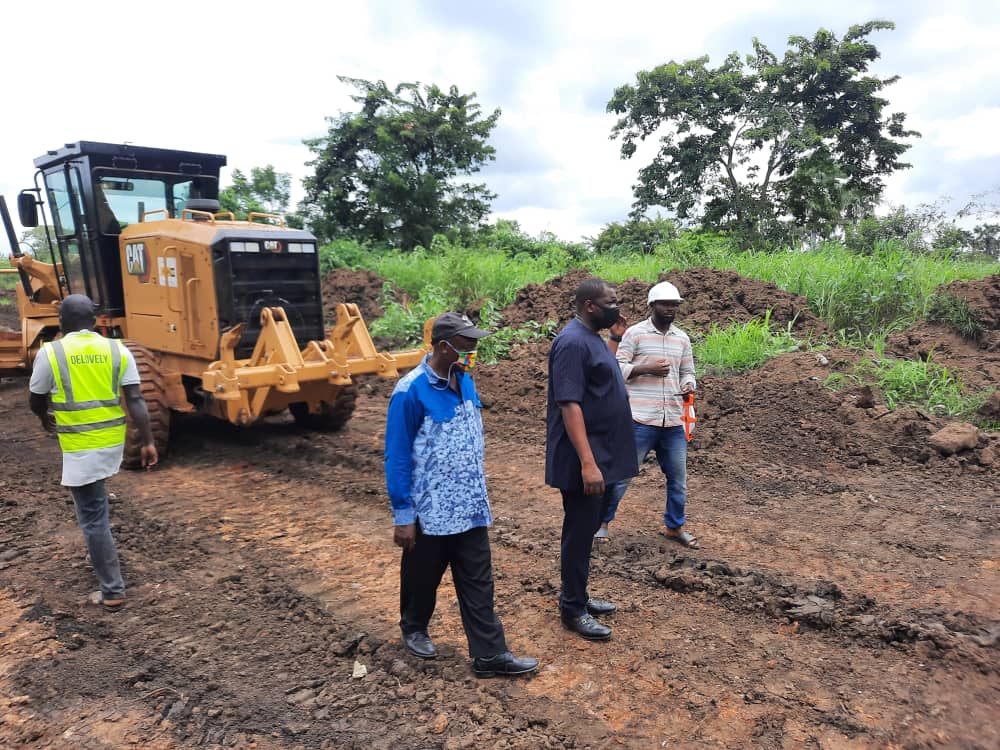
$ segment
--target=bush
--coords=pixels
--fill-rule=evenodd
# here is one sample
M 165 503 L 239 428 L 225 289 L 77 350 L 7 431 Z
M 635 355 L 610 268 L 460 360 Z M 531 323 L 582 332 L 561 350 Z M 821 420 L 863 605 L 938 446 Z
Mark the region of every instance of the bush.
M 337 239 L 319 248 L 320 264 L 321 273 L 325 276 L 333 270 L 339 268 L 347 268 L 353 270 L 370 267 L 373 262 L 373 253 L 369 246 L 356 240 L 348 239 Z
M 518 345 L 553 337 L 556 332 L 556 323 L 552 321 L 541 322 L 531 320 L 519 327 L 496 327 L 500 318 L 500 309 L 494 303 L 487 303 L 480 312 L 480 317 L 483 327 L 492 331 L 491 335 L 480 340 L 478 347 L 480 361 L 485 364 L 491 364 L 508 357 L 512 349 Z
M 885 217 L 868 216 L 860 219 L 856 224 L 846 226 L 844 243 L 849 250 L 861 254 L 872 254 L 877 246 L 893 241 L 900 247 L 910 252 L 925 252 L 929 247 L 923 236 L 930 228 L 927 217 L 917 212 L 908 211 L 904 206 L 897 206 Z
M 678 237 L 678 228 L 675 222 L 658 216 L 654 219 L 644 218 L 631 220 L 623 224 L 616 222 L 606 225 L 596 238 L 589 238 L 589 243 L 595 253 L 605 253 L 626 254 L 633 253 L 650 254 L 655 252 L 661 245 Z

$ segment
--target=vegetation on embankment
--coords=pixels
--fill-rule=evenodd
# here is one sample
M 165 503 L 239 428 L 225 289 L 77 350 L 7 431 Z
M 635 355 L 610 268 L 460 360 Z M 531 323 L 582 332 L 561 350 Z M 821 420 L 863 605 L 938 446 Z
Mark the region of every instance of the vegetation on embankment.
M 725 236 L 700 232 L 686 232 L 658 246 L 653 252 L 595 253 L 580 245 L 561 242 L 551 237 L 516 246 L 514 253 L 497 241 L 465 246 L 452 244 L 439 236 L 428 249 L 378 251 L 347 240 L 322 247 L 322 261 L 326 271 L 338 266 L 371 268 L 406 295 L 405 303 L 390 296 L 385 300 L 386 317 L 376 323 L 380 334 L 404 338 L 418 336 L 425 316 L 444 309 L 465 309 L 478 300 L 487 300 L 499 309 L 511 302 L 518 289 L 530 283 L 540 283 L 578 266 L 616 283 L 632 277 L 655 282 L 661 273 L 700 266 L 733 270 L 742 275 L 766 281 L 809 300 L 810 309 L 836 332 L 842 343 L 873 346 L 890 334 L 926 317 L 929 309 L 935 306 L 935 290 L 940 286 L 960 279 L 978 279 L 998 272 L 1000 265 L 990 260 L 967 260 L 947 252 L 916 253 L 893 241 L 877 244 L 869 254 L 858 254 L 837 243 L 824 243 L 814 249 L 770 252 L 739 251 Z

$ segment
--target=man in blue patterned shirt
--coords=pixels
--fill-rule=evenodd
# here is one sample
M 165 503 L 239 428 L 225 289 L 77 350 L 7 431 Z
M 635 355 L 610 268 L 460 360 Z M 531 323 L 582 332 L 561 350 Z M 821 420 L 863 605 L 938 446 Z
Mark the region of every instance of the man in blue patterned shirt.
M 494 589 L 488 531 L 492 519 L 485 480 L 483 423 L 479 412 L 481 405 L 472 377 L 468 374 L 474 365 L 478 340 L 489 333 L 476 327 L 467 316 L 449 312 L 439 316 L 432 328 L 432 350 L 422 363 L 398 382 L 390 400 L 385 436 L 385 474 L 394 520 L 394 543 L 402 548 L 400 583 L 400 624 L 405 648 L 420 658 L 433 658 L 438 654 L 426 631 L 435 607 L 437 590 L 446 567 L 450 566 L 475 674 L 481 677 L 523 674 L 537 669 L 537 659 L 515 657 L 508 648 L 501 623 L 494 612 Z

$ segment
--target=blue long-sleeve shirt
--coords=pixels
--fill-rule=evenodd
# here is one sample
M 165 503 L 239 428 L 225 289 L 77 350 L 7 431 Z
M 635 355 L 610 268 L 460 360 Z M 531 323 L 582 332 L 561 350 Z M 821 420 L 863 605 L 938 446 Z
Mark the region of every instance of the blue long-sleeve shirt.
M 480 412 L 481 404 L 472 378 L 462 373 L 457 375 L 461 396 L 431 369 L 426 359 L 397 383 L 390 401 L 385 434 L 385 475 L 395 526 L 419 522 L 423 533 L 430 535 L 450 535 L 493 524 L 485 480 L 483 427 Z

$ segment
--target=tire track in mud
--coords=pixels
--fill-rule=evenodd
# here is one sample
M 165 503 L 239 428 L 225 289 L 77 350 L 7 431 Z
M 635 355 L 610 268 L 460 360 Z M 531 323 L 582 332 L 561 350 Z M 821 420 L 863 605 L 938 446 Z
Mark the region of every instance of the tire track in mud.
M 34 693 L 49 693 L 48 721 L 64 724 L 57 694 L 88 695 L 95 670 L 108 676 L 100 691 L 105 710 L 120 712 L 137 700 L 146 710 L 142 723 L 150 735 L 166 735 L 187 746 L 231 744 L 238 746 L 414 747 L 404 736 L 433 735 L 433 722 L 441 713 L 428 713 L 427 698 L 439 696 L 440 706 L 484 719 L 469 735 L 477 739 L 512 737 L 516 747 L 571 747 L 576 743 L 546 729 L 550 721 L 519 702 L 516 691 L 504 690 L 503 703 L 524 721 L 490 720 L 489 704 L 500 704 L 490 688 L 480 689 L 471 676 L 458 680 L 448 664 L 412 665 L 399 649 L 331 614 L 326 603 L 305 595 L 285 577 L 296 560 L 254 537 L 243 544 L 225 544 L 225 558 L 219 558 L 220 546 L 205 530 L 212 518 L 195 516 L 180 522 L 161 512 L 170 503 L 154 498 L 140 510 L 132 497 L 115 505 L 119 540 L 129 577 L 143 582 L 131 588 L 129 608 L 114 618 L 94 618 L 89 612 L 53 611 L 45 604 L 32 605 L 23 619 L 49 626 L 66 652 L 61 665 L 77 677 L 54 684 L 46 665 L 25 663 L 12 679 L 16 685 Z M 367 662 L 372 671 L 362 682 L 349 679 L 354 658 Z M 117 747 L 91 735 L 87 747 Z M 269 537 L 280 539 L 273 526 L 263 524 Z M 386 736 L 386 726 L 394 726 L 402 734 Z M 423 682 L 434 689 L 426 696 Z
M 518 460 L 519 473 L 496 459 L 523 455 L 525 448 L 496 444 L 489 467 L 497 521 L 494 533 L 498 607 L 514 649 L 543 657 L 543 671 L 532 680 L 477 681 L 471 675 L 453 594 L 445 581 L 433 633 L 443 656 L 434 663 L 416 663 L 397 645 L 397 558 L 381 476 L 380 408 L 369 405 L 345 435 L 303 436 L 279 424 L 242 437 L 186 432 L 172 462 L 151 476 L 126 474 L 111 483 L 122 498 L 113 513 L 134 601 L 115 619 L 87 612 L 46 591 L 45 577 L 65 579 L 65 544 L 34 578 L 32 626 L 50 623 L 61 649 L 57 665 L 22 663 L 14 677 L 35 696 L 58 691 L 44 702 L 46 719 L 61 730 L 75 725 L 73 694 L 90 695 L 132 732 L 119 734 L 151 747 L 205 746 L 312 747 L 539 747 L 680 746 L 925 745 L 988 746 L 997 680 L 973 668 L 959 646 L 942 651 L 930 639 L 886 642 L 876 635 L 849 633 L 857 596 L 817 589 L 817 582 L 792 573 L 692 554 L 665 556 L 655 543 L 615 540 L 594 555 L 595 594 L 609 594 L 623 605 L 610 644 L 588 644 L 559 629 L 556 614 L 559 499 L 541 486 L 534 457 Z M 767 596 L 794 600 L 808 594 L 833 598 L 835 621 L 828 629 L 789 620 L 783 606 L 771 612 L 757 605 Z M 61 493 L 17 527 L 17 536 L 55 527 L 71 533 Z M 90 571 L 81 566 L 64 586 L 85 591 Z M 349 679 L 355 657 L 370 669 L 364 680 Z M 121 746 L 103 739 L 97 718 L 91 747 Z M 89 686 L 84 678 L 101 668 L 109 681 Z M 909 612 L 890 603 L 884 612 L 902 622 Z M 659 569 L 679 579 L 655 580 Z M 945 636 L 965 633 L 958 623 Z
M 308 591 L 326 606 L 336 602 L 339 614 L 378 639 L 392 638 L 397 580 L 394 568 L 384 565 L 381 577 L 374 581 L 362 561 L 394 555 L 385 544 L 371 543 L 374 534 L 388 534 L 388 524 L 372 523 L 369 508 L 350 509 L 339 516 L 350 530 L 332 531 L 329 524 L 295 517 L 302 512 L 286 503 L 271 507 L 270 523 L 262 519 L 258 508 L 247 508 L 245 518 L 234 518 L 232 511 L 209 507 L 196 523 L 211 526 L 217 517 L 228 540 L 256 549 L 247 559 L 275 557 L 275 546 L 288 556 L 289 585 L 298 591 Z M 691 718 L 717 710 L 720 700 L 731 700 L 732 675 L 722 670 L 712 688 L 694 681 L 678 682 L 675 676 L 664 677 L 659 664 L 671 662 L 673 651 L 661 649 L 648 653 L 642 636 L 630 637 L 634 624 L 616 628 L 616 641 L 611 649 L 585 645 L 595 661 L 580 665 L 555 664 L 528 685 L 558 695 L 561 702 L 573 703 L 579 688 L 587 699 L 576 707 L 581 715 L 598 717 L 613 730 L 628 729 L 634 739 L 651 740 L 659 730 L 655 721 L 643 720 L 643 715 L 662 716 L 682 695 Z M 595 577 L 616 579 L 611 588 L 626 586 L 642 598 L 642 605 L 622 613 L 635 621 L 649 611 L 677 609 L 675 592 L 695 592 L 711 594 L 695 606 L 694 621 L 719 618 L 720 601 L 742 598 L 720 591 L 730 584 L 725 579 L 750 578 L 759 590 L 735 610 L 737 614 L 754 613 L 754 619 L 768 621 L 757 612 L 762 591 L 780 597 L 783 603 L 793 604 L 802 591 L 761 574 L 724 570 L 725 563 L 675 556 L 673 571 L 685 578 L 665 577 L 663 590 L 650 586 L 659 569 L 634 561 L 599 560 L 595 565 Z M 516 552 L 515 559 L 498 560 L 498 584 L 509 596 L 499 595 L 500 608 L 506 611 L 512 643 L 546 643 L 556 650 L 577 645 L 570 635 L 552 636 L 556 586 L 551 573 L 537 574 L 539 540 L 525 541 L 533 533 L 509 526 L 511 519 L 499 518 L 495 536 L 499 549 Z M 889 739 L 889 726 L 867 726 L 832 698 L 791 700 L 784 690 L 762 690 L 752 676 L 741 681 L 743 706 L 762 706 L 787 712 L 790 706 L 807 706 L 812 715 L 798 733 L 809 737 L 809 726 L 824 725 L 851 736 L 864 735 L 877 742 Z M 454 606 L 443 606 L 438 627 L 445 637 L 447 657 L 459 660 L 459 669 L 468 671 L 461 645 L 463 641 Z M 631 665 L 618 679 L 594 680 L 601 671 L 602 655 L 610 652 Z M 841 653 L 845 647 L 839 638 L 823 646 L 825 660 L 846 670 Z M 254 471 L 242 481 L 258 489 L 267 483 L 266 472 Z M 720 660 L 743 662 L 736 637 L 731 639 L 730 653 Z M 511 597 L 507 583 L 515 570 L 524 595 Z M 874 650 L 881 659 L 875 639 L 861 639 L 861 653 Z M 650 698 L 657 686 L 664 698 L 650 710 Z M 699 672 L 713 663 L 695 658 L 691 666 Z M 835 586 L 815 589 L 837 600 Z M 890 658 L 913 662 L 915 654 L 905 653 Z M 799 617 L 806 624 L 825 625 L 824 620 Z M 516 629 L 511 628 L 510 611 L 519 611 Z M 338 560 L 349 564 L 331 573 Z M 362 594 L 351 592 L 364 579 Z M 814 686 L 810 693 L 821 696 L 826 692 Z M 858 648 L 851 649 L 851 660 L 859 656 Z M 623 691 L 621 685 L 631 682 L 634 687 Z M 689 595 L 682 607 L 692 608 Z M 770 616 L 788 615 L 787 608 Z M 399 657 L 399 647 L 388 646 Z M 553 558 L 548 570 L 557 570 Z M 363 563 L 352 569 L 351 560 Z M 708 736 L 723 729 L 713 727 Z M 840 636 L 843 628 L 831 629 Z
M 983 647 L 976 639 L 990 640 L 992 623 L 972 615 L 929 612 L 899 612 L 891 607 L 880 606 L 863 594 L 847 600 L 835 584 L 812 581 L 802 585 L 783 582 L 787 575 L 776 576 L 759 569 L 730 568 L 725 561 L 675 557 L 672 569 L 650 563 L 638 574 L 630 566 L 609 567 L 608 572 L 646 587 L 656 580 L 674 590 L 699 592 L 708 595 L 714 606 L 722 606 L 741 613 L 764 611 L 771 619 L 795 621 L 825 631 L 838 643 L 848 637 L 866 649 L 878 652 L 888 643 L 901 644 L 924 640 L 938 650 L 946 650 L 970 659 L 981 669 L 994 672 L 997 660 L 992 656 L 982 657 Z M 372 444 L 353 445 L 350 453 L 362 452 L 367 460 L 361 464 L 372 472 L 359 480 L 369 498 L 383 504 L 379 466 L 381 456 L 377 433 L 372 433 Z M 535 540 L 515 545 L 529 559 L 537 559 L 539 549 L 558 549 L 557 532 L 550 526 L 528 534 Z M 550 579 L 536 586 L 553 599 L 557 583 Z M 501 515 L 495 537 L 500 545 L 508 544 Z M 384 585 L 393 593 L 396 582 L 393 572 Z M 363 503 L 361 516 L 370 517 L 372 510 Z M 552 555 L 549 570 L 557 571 L 557 562 Z M 551 618 L 543 618 L 544 627 L 551 627 Z M 503 500 L 495 497 L 495 505 L 503 505 Z M 552 515 L 545 522 L 552 524 Z

